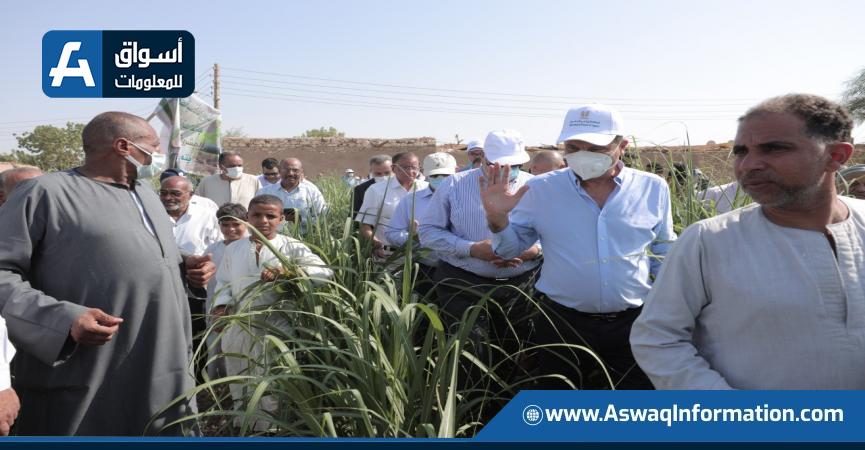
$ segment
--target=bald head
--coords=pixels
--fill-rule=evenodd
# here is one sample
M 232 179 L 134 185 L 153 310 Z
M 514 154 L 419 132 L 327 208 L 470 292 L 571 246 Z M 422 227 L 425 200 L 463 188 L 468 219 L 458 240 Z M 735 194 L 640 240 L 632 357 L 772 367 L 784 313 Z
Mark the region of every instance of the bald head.
M 558 151 L 552 150 L 542 150 L 535 153 L 535 154 L 532 160 L 530 172 L 534 175 L 538 175 L 555 170 L 556 170 L 566 167 L 562 156 Z
M 110 150 L 117 139 L 124 138 L 134 141 L 144 138 L 152 139 L 156 137 L 156 133 L 150 125 L 142 118 L 128 113 L 112 111 L 99 114 L 90 121 L 84 128 L 82 133 L 83 147 L 86 156 Z
M 33 167 L 21 167 L 15 168 L 3 172 L 3 189 L 6 197 L 9 197 L 19 183 L 25 180 L 40 176 L 44 173 L 39 168 Z
M 187 212 L 192 195 L 192 184 L 187 178 L 180 176 L 171 176 L 162 181 L 159 193 L 160 199 L 169 215 L 175 218 L 178 218 Z
M 303 170 L 301 161 L 296 158 L 286 158 L 281 161 L 279 167 L 280 176 L 282 177 L 281 184 L 285 190 L 289 190 L 293 189 L 303 180 Z

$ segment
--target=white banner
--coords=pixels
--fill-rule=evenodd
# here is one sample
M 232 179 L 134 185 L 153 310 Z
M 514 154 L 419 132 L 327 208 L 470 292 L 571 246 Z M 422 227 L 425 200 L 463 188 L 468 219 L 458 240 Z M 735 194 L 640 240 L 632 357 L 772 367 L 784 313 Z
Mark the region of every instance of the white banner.
M 189 173 L 201 175 L 208 175 L 216 172 L 221 145 L 221 115 L 219 111 L 208 104 L 195 94 L 185 98 L 166 98 L 162 99 L 151 117 L 156 117 L 162 122 L 163 126 L 160 136 L 162 145 L 168 154 L 169 167 L 179 168 Z

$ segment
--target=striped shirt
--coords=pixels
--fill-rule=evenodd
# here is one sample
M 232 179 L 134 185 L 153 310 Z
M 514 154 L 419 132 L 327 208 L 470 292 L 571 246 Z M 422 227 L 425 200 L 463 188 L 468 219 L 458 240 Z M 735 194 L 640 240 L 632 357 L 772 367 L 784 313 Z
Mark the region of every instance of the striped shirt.
M 438 253 L 442 260 L 452 265 L 482 277 L 493 278 L 513 278 L 538 266 L 538 260 L 529 261 L 512 268 L 500 268 L 489 262 L 470 256 L 470 248 L 475 242 L 492 239 L 493 234 L 489 229 L 480 196 L 479 179 L 482 173 L 480 168 L 454 174 L 443 181 L 433 196 L 425 214 L 421 217 L 419 231 L 422 246 Z M 534 176 L 521 170 L 518 177 L 509 187 L 513 190 L 518 189 Z

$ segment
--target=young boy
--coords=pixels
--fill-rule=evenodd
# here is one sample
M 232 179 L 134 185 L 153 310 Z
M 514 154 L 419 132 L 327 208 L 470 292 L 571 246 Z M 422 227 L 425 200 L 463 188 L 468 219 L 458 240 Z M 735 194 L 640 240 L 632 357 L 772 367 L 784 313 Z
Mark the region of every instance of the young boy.
M 244 206 L 236 203 L 226 203 L 217 209 L 216 216 L 224 240 L 213 243 L 207 249 L 204 254 L 211 254 L 214 265 L 218 268 L 224 255 L 226 249 L 229 244 L 248 236 L 245 222 L 247 218 L 247 211 Z M 220 358 L 211 362 L 207 367 L 208 375 L 212 378 L 224 377 L 226 373 L 224 360 Z M 221 352 L 221 344 L 217 338 L 219 334 L 211 332 L 206 338 L 209 358 L 212 358 Z M 207 286 L 206 311 L 211 311 L 216 290 L 216 277 L 212 277 Z M 212 325 L 212 320 L 210 320 L 208 326 Z
M 213 311 L 214 316 L 221 316 L 242 304 L 244 291 L 257 280 L 272 281 L 282 272 L 282 266 L 278 258 L 253 232 L 249 239 L 241 239 L 228 245 L 218 268 L 216 276 L 216 292 Z M 260 232 L 278 252 L 285 256 L 312 278 L 330 278 L 333 273 L 318 256 L 300 241 L 277 233 L 283 221 L 283 202 L 277 197 L 265 194 L 254 197 L 249 204 L 248 222 Z M 259 367 L 249 368 L 249 360 L 261 358 L 263 350 L 256 337 L 241 326 L 231 326 L 226 330 L 221 344 L 225 352 L 247 355 L 243 358 L 233 357 L 226 358 L 227 375 L 256 375 L 262 373 Z M 252 307 L 268 306 L 278 299 L 277 294 L 269 289 L 254 293 Z M 230 386 L 233 400 L 238 401 L 243 399 L 243 385 L 235 383 Z M 263 397 L 261 402 L 264 410 L 273 411 L 276 406 L 271 398 Z M 289 326 L 269 318 L 272 326 Z

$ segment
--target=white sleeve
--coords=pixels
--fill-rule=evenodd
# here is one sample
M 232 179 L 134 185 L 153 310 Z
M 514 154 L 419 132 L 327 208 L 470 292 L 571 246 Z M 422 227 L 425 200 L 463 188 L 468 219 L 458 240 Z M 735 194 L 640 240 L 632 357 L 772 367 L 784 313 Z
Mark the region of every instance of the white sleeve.
M 703 308 L 710 303 L 704 281 L 705 264 L 702 259 L 703 253 L 700 224 L 695 224 L 684 231 L 680 239 L 673 244 L 645 303 L 642 311 L 632 326 L 630 338 L 631 347 L 636 361 L 657 389 L 696 389 L 701 390 L 732 389 L 721 374 L 712 368 L 707 360 L 700 353 L 693 342 L 693 334 Z
M 14 347 L 9 339 L 5 320 L 0 316 L 0 391 L 11 388 L 11 383 L 10 364 L 16 352 Z
M 372 185 L 366 192 L 364 196 L 362 205 L 357 215 L 354 220 L 369 225 L 376 225 L 379 212 L 380 204 L 382 200 L 374 189 L 375 185 Z
M 231 265 L 230 261 L 231 257 L 231 247 L 226 248 L 222 259 L 216 273 L 216 284 L 214 290 L 213 307 L 229 305 L 232 301 L 231 288 L 230 289 L 231 277 Z
M 311 251 L 306 245 L 299 241 L 294 240 L 289 243 L 286 254 L 291 257 L 292 261 L 302 268 L 308 276 L 315 278 L 332 278 L 333 272 L 320 257 Z

